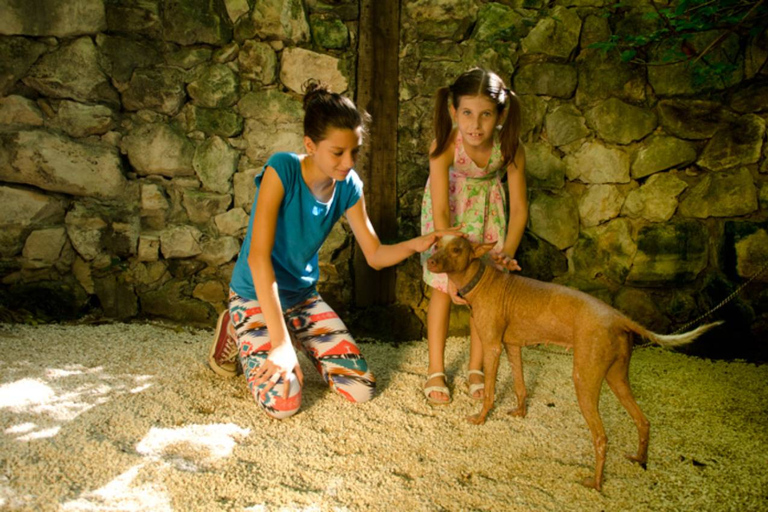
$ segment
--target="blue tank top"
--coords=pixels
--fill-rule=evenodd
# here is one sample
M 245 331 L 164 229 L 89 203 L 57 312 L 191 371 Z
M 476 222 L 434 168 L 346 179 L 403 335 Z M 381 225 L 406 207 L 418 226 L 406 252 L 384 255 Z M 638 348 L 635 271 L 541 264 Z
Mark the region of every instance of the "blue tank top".
M 336 222 L 348 209 L 356 204 L 362 195 L 363 183 L 353 169 L 343 181 L 337 181 L 331 199 L 325 203 L 316 199 L 304 181 L 301 172 L 301 163 L 297 154 L 284 152 L 272 155 L 265 166 L 273 168 L 281 180 L 285 193 L 278 214 L 274 246 L 271 254 L 282 310 L 288 309 L 314 294 L 319 276 L 318 252 Z M 230 286 L 233 291 L 244 298 L 257 299 L 251 271 L 248 264 L 254 219 L 263 172 L 254 178 L 257 188 L 251 211 L 248 229 L 232 274 Z

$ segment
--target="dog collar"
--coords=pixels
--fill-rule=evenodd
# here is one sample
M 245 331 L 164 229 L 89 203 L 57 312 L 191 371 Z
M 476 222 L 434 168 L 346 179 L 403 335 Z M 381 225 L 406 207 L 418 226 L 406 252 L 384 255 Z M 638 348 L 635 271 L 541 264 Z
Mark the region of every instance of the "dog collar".
M 479 269 L 472 279 L 463 287 L 457 292 L 460 297 L 464 297 L 468 293 L 476 286 L 482 277 L 485 269 L 485 266 L 481 261 Z

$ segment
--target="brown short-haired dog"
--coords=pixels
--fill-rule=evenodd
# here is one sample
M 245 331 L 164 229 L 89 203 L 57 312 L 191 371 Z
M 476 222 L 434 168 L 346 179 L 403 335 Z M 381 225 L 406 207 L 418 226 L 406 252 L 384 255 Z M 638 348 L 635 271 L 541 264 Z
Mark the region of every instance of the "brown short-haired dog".
M 573 376 L 578 402 L 592 435 L 596 457 L 595 476 L 584 479 L 583 485 L 601 490 L 607 438 L 598 409 L 599 396 L 603 380 L 607 381 L 611 389 L 636 423 L 639 436 L 639 446 L 636 454 L 626 457 L 646 467 L 650 424 L 633 397 L 628 380 L 628 369 L 635 335 L 666 347 L 687 344 L 720 322 L 709 324 L 682 335 L 661 335 L 651 332 L 603 302 L 584 293 L 558 284 L 543 282 L 513 274 L 504 273 L 481 262 L 479 258 L 493 247 L 494 243 L 474 244 L 461 237 L 444 237 L 440 242 L 440 247 L 428 261 L 427 266 L 431 272 L 447 274 L 469 306 L 483 345 L 485 381 L 485 394 L 481 411 L 468 419 L 473 423 L 482 425 L 493 405 L 495 385 L 502 344 L 506 349 L 513 376 L 518 407 L 509 413 L 518 417 L 526 414 L 526 392 L 522 369 L 521 346 L 552 342 L 573 349 Z

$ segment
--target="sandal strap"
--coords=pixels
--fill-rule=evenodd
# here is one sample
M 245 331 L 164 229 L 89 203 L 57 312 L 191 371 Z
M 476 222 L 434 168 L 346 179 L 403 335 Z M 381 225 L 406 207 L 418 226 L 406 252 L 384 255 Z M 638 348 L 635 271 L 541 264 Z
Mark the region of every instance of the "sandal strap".
M 472 375 L 474 374 L 484 376 L 484 372 L 481 370 L 469 370 L 468 373 L 468 375 Z
M 427 380 L 431 380 L 431 379 L 439 376 L 446 377 L 446 374 L 443 372 L 437 372 L 427 375 Z

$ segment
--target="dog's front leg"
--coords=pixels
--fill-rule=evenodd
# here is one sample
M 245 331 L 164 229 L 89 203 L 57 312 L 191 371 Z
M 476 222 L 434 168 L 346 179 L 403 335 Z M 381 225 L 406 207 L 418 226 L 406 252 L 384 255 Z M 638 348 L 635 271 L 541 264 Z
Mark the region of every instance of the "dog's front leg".
M 514 416 L 524 417 L 527 411 L 526 400 L 527 396 L 522 364 L 521 346 L 506 342 L 505 346 L 509 363 L 511 368 L 517 402 L 517 407 L 507 413 Z
M 481 410 L 478 414 L 467 417 L 469 422 L 478 425 L 484 423 L 488 414 L 493 407 L 495 392 L 495 386 L 499 362 L 502 349 L 500 342 L 490 344 L 483 343 L 483 367 L 485 376 L 484 381 L 485 386 L 484 391 L 483 405 Z

